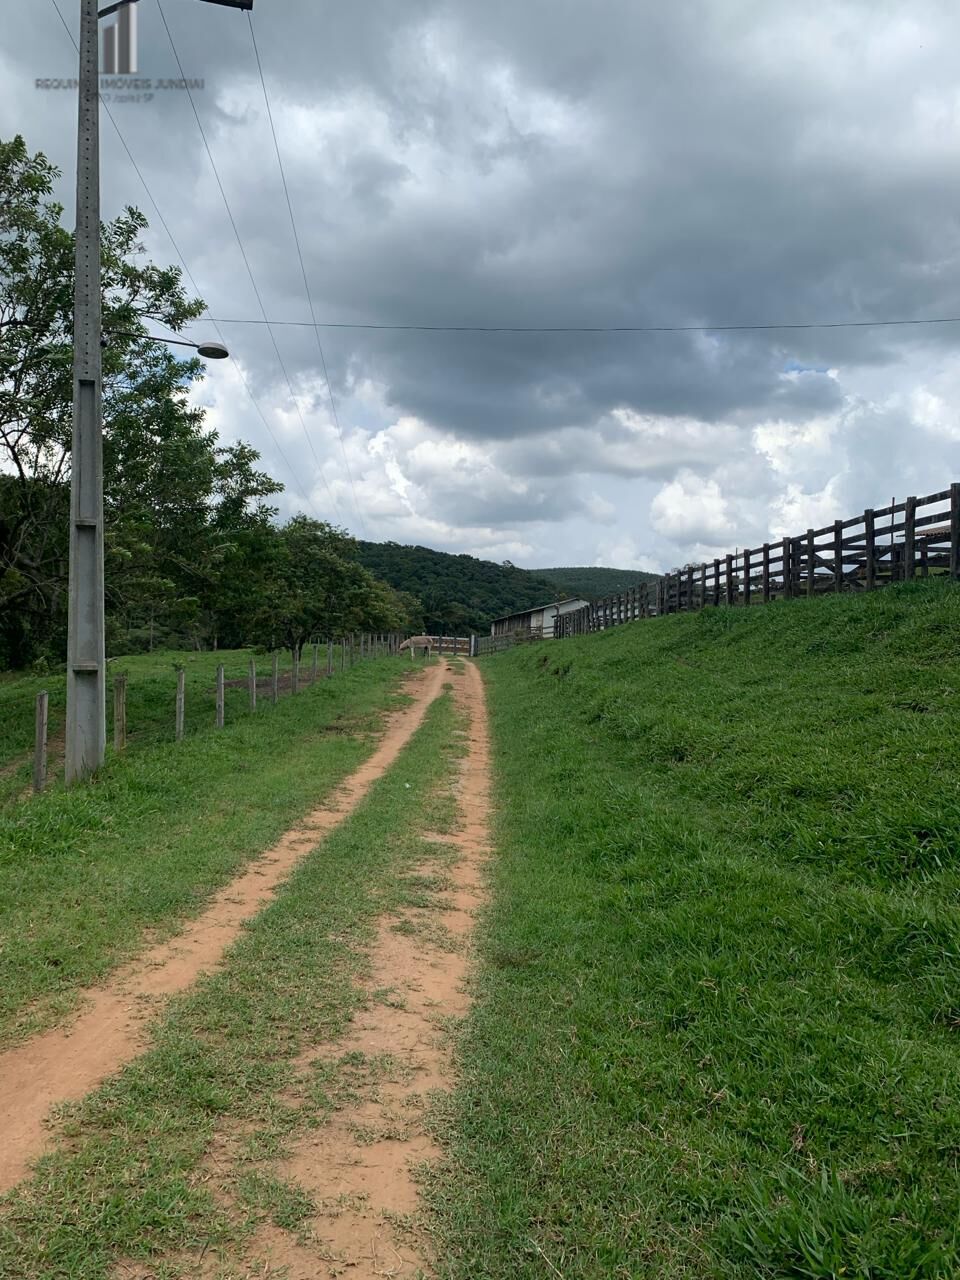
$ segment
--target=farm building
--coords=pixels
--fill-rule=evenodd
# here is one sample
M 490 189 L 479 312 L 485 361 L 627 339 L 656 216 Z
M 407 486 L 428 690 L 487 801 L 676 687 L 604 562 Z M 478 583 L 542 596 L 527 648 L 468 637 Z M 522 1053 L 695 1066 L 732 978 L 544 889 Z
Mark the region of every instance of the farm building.
M 584 607 L 588 602 L 578 598 L 554 602 L 531 609 L 510 614 L 494 620 L 491 624 L 491 636 L 497 636 L 515 632 L 537 633 L 546 638 L 552 638 L 554 634 L 554 621 L 556 617 Z

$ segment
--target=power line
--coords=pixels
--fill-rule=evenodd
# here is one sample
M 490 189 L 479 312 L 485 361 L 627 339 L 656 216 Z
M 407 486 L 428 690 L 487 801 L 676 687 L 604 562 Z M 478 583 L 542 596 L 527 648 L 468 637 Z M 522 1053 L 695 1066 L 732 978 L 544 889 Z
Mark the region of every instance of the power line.
M 170 242 L 196 297 L 200 296 L 201 292 L 141 170 L 132 153 L 107 102 L 101 97 L 101 103 L 134 170 Z M 248 382 L 239 361 L 231 354 L 231 362 L 269 437 L 294 482 L 294 487 L 319 521 L 323 519 L 308 495 L 300 488 L 297 473 L 284 453 L 271 427 L 263 409 Z M 59 7 L 58 0 L 52 0 L 52 4 L 75 50 L 79 50 L 77 43 Z M 213 325 L 218 337 L 223 343 L 223 336 L 216 321 L 211 318 L 208 322 Z M 162 327 L 169 328 L 164 322 L 157 321 Z
M 346 449 L 332 386 L 316 321 L 316 314 L 286 176 L 281 155 L 276 129 L 251 15 L 248 10 L 247 18 L 258 71 L 290 221 L 314 331 L 335 425 L 353 497 L 354 506 L 365 538 L 367 531 L 357 496 L 356 488 Z
M 271 325 L 267 318 L 264 303 L 254 275 L 208 141 L 163 8 L 162 0 L 158 0 L 158 9 L 192 109 L 206 152 L 255 295 L 270 336 L 278 362 L 285 378 L 305 438 L 315 461 L 318 473 L 326 489 L 338 521 L 341 519 L 339 509 L 311 439 Z
M 242 318 L 218 318 L 217 323 L 240 325 L 260 325 L 266 323 L 275 327 L 294 327 L 366 331 L 531 334 L 701 333 L 754 331 L 844 329 L 879 327 L 940 325 L 960 323 L 959 317 L 949 317 L 839 321 L 686 325 L 588 326 L 433 325 L 425 324 L 323 321 L 265 320 Z

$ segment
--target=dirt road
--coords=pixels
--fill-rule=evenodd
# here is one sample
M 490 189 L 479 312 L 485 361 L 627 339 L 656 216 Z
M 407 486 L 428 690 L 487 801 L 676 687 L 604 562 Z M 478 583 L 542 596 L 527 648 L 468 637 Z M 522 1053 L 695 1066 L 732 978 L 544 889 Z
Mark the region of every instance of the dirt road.
M 209 1275 L 245 1277 L 282 1276 L 287 1280 L 306 1280 L 347 1275 L 356 1280 L 413 1278 L 429 1272 L 430 1248 L 418 1216 L 417 1166 L 440 1155 L 426 1127 L 431 1093 L 452 1087 L 451 1047 L 444 1028 L 469 1007 L 464 985 L 471 957 L 466 944 L 483 897 L 482 865 L 488 854 L 490 749 L 482 681 L 473 662 L 452 678 L 455 699 L 469 720 L 468 748 L 456 789 L 458 817 L 456 833 L 435 838 L 450 850 L 449 882 L 430 905 L 382 918 L 374 946 L 368 990 L 391 992 L 389 1001 L 370 999 L 345 1038 L 311 1052 L 300 1065 L 306 1070 L 315 1059 L 362 1064 L 352 1070 L 348 1093 L 325 1126 L 300 1140 L 276 1173 L 306 1190 L 320 1210 L 299 1236 L 276 1227 L 262 1228 L 242 1260 L 219 1261 Z M 417 869 L 425 875 L 436 874 L 436 861 Z
M 244 924 L 261 910 L 300 861 L 355 809 L 375 781 L 389 768 L 420 725 L 430 703 L 439 695 L 446 674 L 443 665 L 429 668 L 406 686 L 415 701 L 391 717 L 378 749 L 330 798 L 216 895 L 209 907 L 178 936 L 149 950 L 106 985 L 86 992 L 86 1009 L 67 1026 L 50 1030 L 0 1055 L 0 1194 L 22 1179 L 52 1140 L 44 1120 L 54 1104 L 83 1097 L 143 1050 L 145 1025 L 164 999 L 191 986 L 201 973 L 215 969 Z

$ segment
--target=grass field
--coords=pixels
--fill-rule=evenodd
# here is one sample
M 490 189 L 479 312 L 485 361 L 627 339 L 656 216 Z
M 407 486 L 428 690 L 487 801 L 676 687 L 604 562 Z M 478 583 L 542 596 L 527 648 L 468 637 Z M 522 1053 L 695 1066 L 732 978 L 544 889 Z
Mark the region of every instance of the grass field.
M 377 659 L 283 699 L 276 707 L 262 702 L 255 715 L 234 705 L 246 692 L 234 690 L 225 730 L 198 724 L 183 743 L 159 742 L 112 757 L 94 782 L 68 790 L 59 785 L 41 796 L 0 808 L 0 1045 L 49 1023 L 74 1005 L 77 989 L 96 980 L 142 945 L 145 931 L 158 938 L 193 913 L 250 858 L 267 847 L 322 798 L 373 749 L 372 732 L 395 699 L 407 667 L 394 659 Z M 138 711 L 168 710 L 173 664 L 157 656 L 152 667 L 139 658 L 135 678 L 131 662 L 129 721 L 133 729 Z M 188 700 L 196 704 L 219 655 L 200 655 L 191 672 Z M 246 670 L 247 655 L 233 655 L 229 669 Z
M 368 966 L 366 952 L 377 916 L 423 896 L 421 863 L 445 855 L 419 833 L 448 830 L 455 811 L 449 788 L 464 748 L 457 716 L 448 693 L 432 705 L 421 728 L 355 812 L 302 862 L 290 880 L 231 948 L 222 969 L 173 1001 L 156 1025 L 149 1050 L 66 1116 L 66 1140 L 30 1180 L 0 1203 L 0 1276 L 5 1280 L 103 1280 L 125 1274 L 175 1280 L 184 1275 L 227 1275 L 211 1266 L 220 1250 L 239 1249 L 259 1224 L 273 1222 L 293 1232 L 315 1210 L 305 1192 L 271 1173 L 273 1162 L 291 1136 L 323 1121 L 349 1083 L 357 1062 L 320 1059 L 298 1076 L 299 1051 L 340 1035 L 363 999 L 356 982 Z M 344 681 L 363 679 L 373 686 L 384 663 L 370 662 Z M 203 1164 L 215 1139 L 216 1182 L 227 1184 L 228 1194 L 214 1195 L 210 1167 Z M 389 991 L 372 995 L 390 1003 Z
M 185 674 L 185 735 L 206 731 L 215 721 L 217 665 L 225 665 L 225 717 L 229 724 L 250 714 L 247 685 L 249 658 L 256 656 L 260 699 L 268 699 L 272 656 L 247 650 L 213 652 L 163 651 L 111 659 L 108 666 L 107 722 L 108 752 L 112 751 L 113 713 L 112 686 L 117 675 L 127 675 L 127 701 L 128 751 L 174 740 L 177 669 L 183 667 Z M 0 806 L 21 800 L 31 781 L 36 695 L 44 689 L 49 693 L 49 757 L 51 782 L 62 778 L 66 685 L 64 674 L 0 673 Z M 292 661 L 289 652 L 280 655 L 281 697 L 289 696 Z M 303 658 L 304 676 L 308 676 L 312 666 L 312 649 Z M 325 671 L 326 651 L 321 647 L 320 670 Z
M 499 807 L 494 903 L 483 930 L 475 1009 L 460 1047 L 461 1086 L 442 1122 L 449 1158 L 429 1187 L 445 1279 L 779 1277 L 797 1280 L 949 1280 L 960 1268 L 960 589 L 930 582 L 871 594 L 670 617 L 576 640 L 532 646 L 482 661 L 491 701 Z

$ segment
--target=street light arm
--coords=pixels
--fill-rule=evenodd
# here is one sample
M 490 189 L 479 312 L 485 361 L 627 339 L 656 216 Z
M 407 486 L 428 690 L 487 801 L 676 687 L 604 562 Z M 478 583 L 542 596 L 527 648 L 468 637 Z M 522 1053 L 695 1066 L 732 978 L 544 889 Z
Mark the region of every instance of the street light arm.
M 217 4 L 248 11 L 253 9 L 253 0 L 203 0 L 207 3 Z M 118 0 L 99 11 L 98 15 L 100 19 L 110 16 L 126 6 L 138 2 L 138 0 Z
M 192 342 L 170 338 L 160 337 L 142 333 L 114 330 L 104 334 L 101 345 L 106 346 L 111 337 L 121 337 L 144 341 L 161 342 L 190 347 L 196 349 L 198 344 Z
M 138 0 L 116 0 L 116 2 L 99 11 L 98 16 L 101 19 L 110 16 L 118 11 L 122 8 L 134 3 L 138 3 Z
M 229 357 L 229 351 L 222 343 L 212 342 L 200 343 L 129 331 L 118 331 L 114 330 L 104 334 L 101 340 L 101 346 L 106 346 L 111 337 L 122 337 L 140 341 L 145 341 L 185 346 L 196 350 L 199 355 L 208 359 L 223 359 Z

